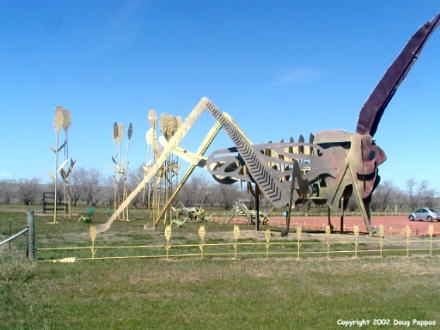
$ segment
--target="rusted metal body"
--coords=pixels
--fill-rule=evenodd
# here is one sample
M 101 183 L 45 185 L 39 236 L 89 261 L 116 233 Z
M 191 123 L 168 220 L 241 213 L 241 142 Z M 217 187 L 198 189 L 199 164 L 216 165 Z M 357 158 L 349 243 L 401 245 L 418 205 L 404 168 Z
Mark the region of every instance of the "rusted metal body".
M 427 40 L 440 23 L 440 13 L 431 21 L 423 25 L 414 35 L 387 71 L 371 94 L 360 112 L 356 133 L 339 130 L 322 131 L 310 136 L 308 143 L 301 135 L 297 143 L 292 139 L 287 143 L 272 143 L 257 145 L 252 145 L 238 126 L 227 114 L 221 112 L 214 105 L 208 105 L 207 109 L 219 122 L 234 143 L 236 147 L 216 151 L 210 155 L 206 162 L 207 169 L 219 182 L 228 184 L 240 180 L 255 183 L 267 199 L 277 208 L 290 207 L 308 200 L 327 205 L 331 209 L 345 208 L 350 197 L 354 192 L 369 232 L 373 233 L 377 230 L 370 225 L 369 206 L 372 193 L 379 183 L 378 167 L 386 160 L 386 155 L 373 141 L 380 119 L 396 90 L 407 74 L 417 58 Z

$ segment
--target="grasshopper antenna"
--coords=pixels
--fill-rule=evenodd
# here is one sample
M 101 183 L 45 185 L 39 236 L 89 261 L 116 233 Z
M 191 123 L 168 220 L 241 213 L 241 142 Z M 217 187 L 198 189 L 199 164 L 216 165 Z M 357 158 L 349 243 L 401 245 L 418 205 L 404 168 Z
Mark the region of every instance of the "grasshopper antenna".
M 368 134 L 374 136 L 381 118 L 388 104 L 392 98 L 400 84 L 404 79 L 417 59 L 422 50 L 424 45 L 431 35 L 440 24 L 440 13 L 430 21 L 424 24 L 411 38 L 400 54 L 391 65 L 371 94 L 364 105 L 360 112 L 356 132 L 360 134 Z

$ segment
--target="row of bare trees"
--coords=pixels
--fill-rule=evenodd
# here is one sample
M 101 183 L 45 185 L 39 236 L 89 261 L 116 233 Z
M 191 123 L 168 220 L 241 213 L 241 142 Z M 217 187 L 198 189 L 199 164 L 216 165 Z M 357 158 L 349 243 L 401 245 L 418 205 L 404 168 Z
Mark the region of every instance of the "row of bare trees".
M 101 172 L 96 169 L 91 169 L 77 168 L 72 174 L 70 178 L 69 194 L 73 205 L 80 203 L 84 203 L 88 205 L 95 205 L 103 200 L 103 194 L 106 189 Z M 47 184 L 43 183 L 37 178 L 30 179 L 6 180 L 0 180 L 0 204 L 6 204 L 21 203 L 27 205 L 37 204 L 41 202 L 42 193 L 53 191 L 53 184 Z M 60 202 L 63 198 L 63 186 L 61 181 L 57 186 L 57 196 Z
M 42 186 L 39 179 L 33 178 L 31 179 L 9 180 L 0 180 L 0 203 L 5 204 L 18 203 L 22 203 L 26 205 L 34 204 L 36 200 L 41 196 Z
M 390 180 L 386 180 L 378 186 L 373 195 L 371 207 L 374 211 L 382 211 L 391 210 L 396 207 L 400 209 L 403 208 L 413 210 L 419 207 L 436 207 L 438 203 L 438 197 L 436 199 L 437 191 L 430 186 L 428 181 L 424 180 L 420 181 L 419 182 L 413 179 L 406 180 L 405 190 L 402 190 L 395 186 Z
M 383 181 L 374 192 L 371 205 L 372 211 L 394 211 L 396 207 L 399 210 L 412 210 L 418 207 L 436 207 L 439 202 L 436 190 L 431 187 L 427 181 L 418 181 L 411 179 L 406 182 L 406 189 L 401 189 L 388 180 Z M 176 202 L 180 202 L 187 206 L 197 206 L 202 204 L 206 206 L 218 206 L 229 210 L 235 200 L 242 199 L 252 200 L 252 197 L 237 184 L 229 185 L 224 185 L 216 183 L 202 175 L 195 175 L 187 182 L 177 197 Z M 105 177 L 99 169 L 76 168 L 70 178 L 69 192 L 72 205 L 84 204 L 89 205 L 113 205 L 113 177 Z M 0 204 L 22 203 L 27 205 L 40 203 L 43 191 L 53 191 L 53 185 L 43 184 L 37 179 L 7 180 L 0 181 Z M 139 168 L 128 174 L 128 187 L 129 191 L 135 188 L 142 178 L 143 170 Z M 147 199 L 140 193 L 133 201 L 134 206 L 146 206 Z M 358 207 L 352 197 L 348 208 L 354 210 Z M 62 184 L 57 194 L 62 200 Z
M 79 167 L 73 171 L 70 177 L 70 182 L 68 191 L 72 205 L 75 206 L 79 204 L 93 206 L 99 204 L 113 206 L 114 192 L 113 188 L 114 182 L 112 177 L 105 177 L 100 170 L 95 168 L 89 169 Z M 195 175 L 186 183 L 177 197 L 176 202 L 180 202 L 186 205 L 200 205 L 219 206 L 228 209 L 232 206 L 233 201 L 246 196 L 246 193 L 239 190 L 239 185 L 222 185 L 211 182 L 205 176 L 199 175 Z M 39 179 L 5 180 L 0 181 L 0 204 L 6 204 L 21 203 L 26 205 L 37 204 L 41 202 L 42 193 L 48 191 L 53 191 L 54 188 L 52 184 L 42 184 Z M 143 177 L 143 169 L 138 169 L 129 173 L 127 185 L 129 192 L 136 187 Z M 146 206 L 148 199 L 143 197 L 146 195 L 140 194 L 131 202 L 135 206 Z M 63 199 L 63 193 L 62 182 L 57 187 L 57 197 L 61 203 Z

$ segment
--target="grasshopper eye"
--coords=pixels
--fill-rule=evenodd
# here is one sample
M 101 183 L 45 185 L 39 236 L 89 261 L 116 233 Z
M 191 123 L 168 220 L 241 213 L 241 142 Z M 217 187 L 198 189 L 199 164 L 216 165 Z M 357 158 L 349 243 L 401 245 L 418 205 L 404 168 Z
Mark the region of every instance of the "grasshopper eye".
M 375 157 L 375 151 L 372 150 L 369 154 L 368 158 L 370 161 L 374 159 Z

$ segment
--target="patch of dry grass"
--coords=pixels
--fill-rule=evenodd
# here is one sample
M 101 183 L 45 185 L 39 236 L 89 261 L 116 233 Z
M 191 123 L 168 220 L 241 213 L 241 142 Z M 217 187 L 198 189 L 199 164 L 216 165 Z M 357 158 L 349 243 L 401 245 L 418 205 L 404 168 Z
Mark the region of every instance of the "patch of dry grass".
M 33 275 L 24 281 L 15 276 L 0 282 L 0 298 L 3 306 L 0 310 L 0 328 L 8 329 L 15 328 L 192 328 L 336 328 L 337 319 L 386 318 L 436 320 L 440 322 L 438 303 L 440 260 L 438 255 L 432 257 L 378 257 L 364 256 L 354 259 L 349 256 L 328 260 L 324 257 L 306 258 L 299 261 L 292 255 L 284 258 L 275 257 L 254 259 L 241 256 L 237 262 L 228 257 L 157 260 L 126 260 L 83 262 L 68 264 L 55 264 L 40 261 L 33 269 Z M 56 246 L 89 245 L 88 226 L 73 220 L 62 221 L 59 225 L 47 225 L 51 218 L 37 217 L 37 247 Z M 125 245 L 164 244 L 163 228 L 159 227 L 156 231 L 142 231 L 143 220 L 134 220 L 126 223 L 118 222 L 105 234 L 98 236 L 96 243 L 100 245 Z M 221 224 L 207 224 L 207 241 L 232 242 L 232 226 Z M 199 224 L 191 224 L 186 228 L 173 230 L 172 243 L 198 242 L 197 228 Z M 262 240 L 263 232 L 257 233 L 248 226 L 241 226 L 241 238 L 249 241 Z M 334 235 L 331 240 L 336 247 L 343 241 L 352 241 L 353 235 Z M 303 238 L 312 242 L 325 241 L 325 235 L 304 233 Z M 26 224 L 23 214 L 7 214 L 15 219 L 16 229 Z M 36 256 L 60 258 L 68 256 L 66 251 L 49 254 L 39 251 Z M 363 247 L 377 247 L 377 240 L 361 236 Z M 296 235 L 281 239 L 278 233 L 273 233 L 272 241 L 295 241 Z M 7 228 L 5 223 L 0 222 L 0 234 L 5 234 Z M 121 249 L 114 253 L 125 255 L 133 251 Z M 290 246 L 289 251 L 295 254 L 297 246 Z M 104 215 L 99 215 L 94 221 L 105 220 Z M 240 246 L 239 251 L 245 250 L 246 246 Z M 88 257 L 91 251 L 84 251 Z M 396 246 L 405 247 L 404 243 Z

